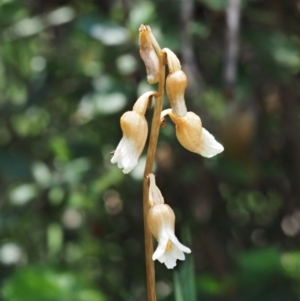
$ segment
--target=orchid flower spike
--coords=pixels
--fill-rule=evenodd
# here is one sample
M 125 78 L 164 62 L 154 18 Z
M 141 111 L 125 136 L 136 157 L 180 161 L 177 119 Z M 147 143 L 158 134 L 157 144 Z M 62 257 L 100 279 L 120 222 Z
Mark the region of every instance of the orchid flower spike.
M 113 156 L 110 163 L 118 163 L 118 167 L 126 174 L 136 167 L 139 158 L 143 150 L 147 138 L 148 130 L 148 126 L 144 115 L 148 106 L 150 98 L 156 94 L 156 92 L 151 91 L 143 94 L 136 102 L 134 106 L 132 111 L 128 111 L 123 114 L 120 120 L 120 123 L 123 134 L 123 136 L 116 149 L 113 153 Z
M 165 264 L 168 269 L 175 268 L 177 259 L 184 260 L 185 258 L 184 252 L 187 253 L 191 253 L 191 250 L 187 247 L 180 243 L 174 233 L 175 216 L 173 211 L 169 205 L 163 204 L 158 204 L 150 208 L 147 219 L 150 231 L 157 240 L 158 241 L 158 245 L 152 257 L 153 260 L 157 260 Z
M 166 109 L 161 114 L 161 120 L 168 114 L 176 126 L 176 134 L 177 138 L 183 147 L 192 152 L 197 153 L 205 157 L 209 158 L 214 156 L 222 152 L 224 148 L 220 143 L 215 140 L 214 136 L 210 134 L 207 130 L 203 128 L 201 120 L 199 116 L 192 112 L 188 112 L 184 117 L 180 117 L 172 113 L 172 109 Z
M 181 65 L 179 60 L 175 54 L 168 48 L 164 48 L 162 51 L 166 52 L 168 65 L 169 73 L 166 80 L 166 87 L 167 95 L 171 105 L 172 109 L 172 113 L 181 117 L 185 116 L 187 112 L 186 103 L 185 105 L 184 93 L 187 86 L 187 78 L 185 73 L 181 69 Z

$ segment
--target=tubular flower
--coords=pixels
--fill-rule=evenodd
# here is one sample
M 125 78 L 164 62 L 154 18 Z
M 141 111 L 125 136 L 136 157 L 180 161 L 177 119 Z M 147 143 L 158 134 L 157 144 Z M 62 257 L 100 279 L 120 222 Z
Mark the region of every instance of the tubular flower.
M 145 64 L 146 69 L 147 73 L 147 80 L 149 84 L 154 84 L 158 82 L 159 76 L 159 61 L 156 53 L 152 45 L 151 39 L 149 35 L 148 29 L 146 25 L 142 24 L 139 29 L 139 37 L 140 51 L 140 55 Z
M 123 169 L 123 173 L 127 174 L 133 169 L 135 168 L 138 163 L 138 159 L 140 156 L 145 144 L 148 132 L 148 126 L 145 117 L 140 115 L 133 111 L 128 111 L 123 114 L 120 122 L 123 133 L 123 136 L 117 147 L 111 160 L 111 163 L 118 163 L 118 168 Z
M 171 105 L 172 109 L 172 113 L 181 117 L 185 117 L 187 110 L 184 97 L 184 93 L 187 86 L 187 78 L 185 73 L 181 69 L 181 65 L 176 55 L 168 48 L 164 48 L 163 50 L 167 55 L 167 59 L 168 63 L 169 73 L 166 80 L 166 87 L 167 95 Z
M 120 120 L 120 123 L 123 134 L 123 136 L 116 149 L 111 160 L 111 163 L 118 163 L 118 167 L 126 174 L 136 167 L 139 158 L 144 148 L 148 132 L 148 126 L 146 120 L 144 116 L 147 108 L 150 97 L 157 93 L 151 91 L 143 94 L 136 102 L 133 108 L 133 111 L 128 111 L 123 114 Z
M 187 78 L 184 72 L 180 70 L 175 72 L 168 75 L 166 81 L 166 89 L 168 97 L 169 100 L 172 108 L 173 113 L 177 115 L 182 117 L 186 115 L 187 111 L 187 110 L 184 98 L 184 94 L 187 84 Z
M 181 145 L 190 151 L 197 153 L 205 157 L 209 158 L 214 156 L 222 152 L 224 148 L 220 143 L 215 140 L 214 136 L 210 134 L 207 130 L 203 128 L 201 120 L 199 116 L 192 112 L 188 112 L 184 117 L 180 117 L 172 113 L 171 109 L 167 109 L 162 112 L 161 116 L 162 118 L 168 114 L 176 126 L 176 135 Z
M 175 268 L 177 259 L 184 260 L 185 258 L 184 252 L 187 253 L 191 253 L 191 250 L 187 247 L 181 244 L 177 238 L 174 233 L 175 216 L 173 211 L 169 205 L 164 204 L 154 205 L 149 211 L 147 221 L 151 232 L 158 242 L 157 248 L 152 257 L 153 260 L 157 260 L 165 264 L 168 269 Z

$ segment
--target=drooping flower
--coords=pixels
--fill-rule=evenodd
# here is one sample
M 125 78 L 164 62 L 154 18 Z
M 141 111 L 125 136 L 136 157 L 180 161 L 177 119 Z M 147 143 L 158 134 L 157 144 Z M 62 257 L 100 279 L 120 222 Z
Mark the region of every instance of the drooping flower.
M 209 158 L 214 156 L 222 152 L 224 148 L 220 143 L 215 140 L 214 136 L 210 134 L 207 130 L 203 128 L 201 120 L 199 116 L 192 112 L 188 112 L 184 117 L 180 117 L 172 113 L 172 109 L 167 109 L 162 112 L 161 116 L 162 118 L 168 114 L 176 126 L 176 134 L 177 138 L 181 145 L 190 151 L 197 153 L 205 157 Z
M 151 39 L 149 35 L 149 32 L 150 28 L 143 24 L 142 24 L 139 29 L 139 37 L 140 51 L 140 55 L 145 64 L 147 75 L 147 80 L 149 84 L 154 84 L 158 82 L 159 78 L 159 62 L 158 57 L 152 45 Z
M 127 174 L 133 169 L 135 168 L 138 163 L 138 160 L 144 147 L 146 140 L 148 132 L 148 126 L 145 117 L 138 114 L 132 111 L 128 111 L 122 115 L 120 123 L 123 132 L 123 136 L 117 147 L 111 160 L 111 163 L 118 163 L 118 168 L 123 169 L 123 173 Z
M 181 70 L 181 66 L 180 62 L 175 54 L 168 48 L 164 48 L 163 50 L 167 55 L 167 59 L 169 71 L 166 81 L 166 90 L 169 101 L 172 109 L 172 113 L 181 117 L 185 117 L 187 110 L 184 97 L 184 93 L 187 86 L 187 78 L 185 73 Z
M 150 231 L 157 240 L 158 241 L 158 245 L 152 257 L 153 260 L 157 260 L 165 264 L 168 269 L 175 268 L 177 259 L 184 260 L 185 258 L 184 252 L 187 253 L 191 253 L 191 250 L 187 247 L 180 243 L 174 233 L 175 217 L 174 213 L 170 206 L 163 204 L 153 205 L 149 211 L 147 219 Z
M 180 70 L 175 72 L 168 75 L 166 81 L 166 89 L 168 97 L 169 100 L 172 107 L 172 109 L 173 113 L 181 117 L 185 116 L 187 112 L 186 104 L 185 103 L 184 94 L 187 84 L 187 78 L 185 74 L 182 70 Z
M 144 116 L 150 99 L 156 92 L 151 91 L 143 94 L 136 102 L 134 106 L 132 111 L 128 111 L 123 114 L 120 120 L 120 123 L 123 134 L 122 138 L 113 154 L 111 161 L 111 163 L 117 163 L 119 168 L 126 174 L 136 167 L 139 158 L 144 148 L 147 137 L 148 131 L 148 127 L 147 122 Z

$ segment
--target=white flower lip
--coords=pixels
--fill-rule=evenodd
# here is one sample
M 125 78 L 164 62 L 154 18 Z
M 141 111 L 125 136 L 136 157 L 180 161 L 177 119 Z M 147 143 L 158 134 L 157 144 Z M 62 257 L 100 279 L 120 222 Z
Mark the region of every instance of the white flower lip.
M 179 242 L 172 229 L 167 227 L 164 227 L 161 231 L 160 235 L 159 236 L 159 243 L 157 248 L 153 255 L 152 259 L 160 261 L 160 262 L 165 264 L 168 269 L 171 269 L 175 267 L 177 259 L 180 260 L 185 260 L 185 257 L 184 252 L 187 253 L 191 253 L 190 249 Z
M 202 127 L 202 136 L 201 134 L 202 147 L 199 151 L 200 154 L 205 157 L 210 158 L 224 151 L 224 147 L 218 142 L 215 139 L 213 135 L 209 133 L 206 129 Z
M 119 143 L 117 147 L 111 160 L 111 163 L 118 163 L 118 168 L 123 169 L 123 174 L 127 174 L 131 171 L 137 166 L 138 162 L 139 155 L 136 151 L 135 148 L 134 141 L 125 137 L 123 137 Z

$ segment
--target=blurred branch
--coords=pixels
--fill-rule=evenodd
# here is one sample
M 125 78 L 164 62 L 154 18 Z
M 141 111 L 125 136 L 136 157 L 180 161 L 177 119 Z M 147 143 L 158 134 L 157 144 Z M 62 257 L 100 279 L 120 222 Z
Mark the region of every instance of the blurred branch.
M 228 0 L 227 4 L 226 13 L 226 23 L 227 27 L 226 36 L 226 43 L 225 64 L 224 75 L 225 93 L 228 98 L 231 99 L 233 98 L 233 92 L 234 86 L 236 82 L 237 64 L 238 57 L 239 53 L 239 38 L 240 16 L 240 0 Z
M 182 45 L 181 49 L 183 70 L 184 70 L 189 80 L 189 89 L 193 95 L 198 95 L 202 93 L 203 89 L 203 78 L 196 65 L 196 62 L 193 50 L 192 39 L 190 31 L 190 25 L 193 18 L 194 4 L 194 0 L 186 0 L 182 2 L 181 13 L 180 17 L 181 21 L 181 37 Z
M 284 131 L 286 139 L 286 146 L 290 160 L 290 165 L 293 172 L 289 173 L 292 186 L 292 192 L 294 200 L 299 200 L 300 194 L 300 185 L 299 187 L 300 179 L 300 141 L 299 137 L 300 127 L 299 120 L 297 116 L 298 110 L 297 96 L 296 96 L 294 91 L 290 87 L 282 89 L 281 96 L 282 105 L 283 109 L 283 113 Z

